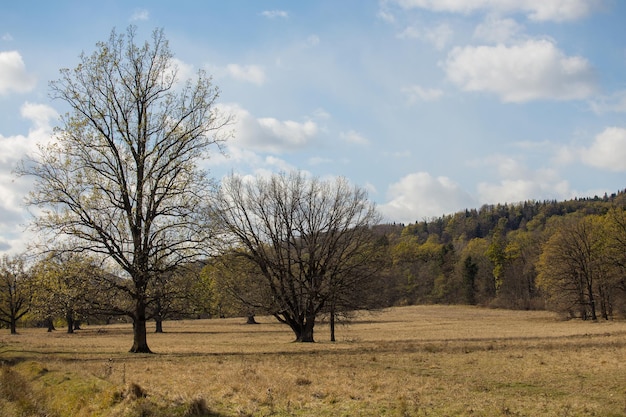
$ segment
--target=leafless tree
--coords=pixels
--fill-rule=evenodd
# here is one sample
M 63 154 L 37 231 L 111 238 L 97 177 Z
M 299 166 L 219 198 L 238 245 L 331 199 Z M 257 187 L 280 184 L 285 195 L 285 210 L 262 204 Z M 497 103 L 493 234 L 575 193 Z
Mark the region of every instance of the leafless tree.
M 0 260 L 0 322 L 5 323 L 9 328 L 11 334 L 17 334 L 17 322 L 30 311 L 32 296 L 31 276 L 26 269 L 23 257 L 17 256 L 12 257 L 5 255 Z
M 146 338 L 146 290 L 154 277 L 196 259 L 206 248 L 209 235 L 203 207 L 207 201 L 211 182 L 206 171 L 200 169 L 199 162 L 208 156 L 208 152 L 226 138 L 223 128 L 230 119 L 217 113 L 215 105 L 219 91 L 201 70 L 195 80 L 178 84 L 176 66 L 162 30 L 155 30 L 150 41 L 138 46 L 136 28 L 130 26 L 125 36 L 113 31 L 108 42 L 99 42 L 93 55 L 80 55 L 80 62 L 74 70 L 62 69 L 60 79 L 51 83 L 51 95 L 69 106 L 70 112 L 63 117 L 52 141 L 41 146 L 38 154 L 23 163 L 20 173 L 35 176 L 36 185 L 28 200 L 29 204 L 43 209 L 33 223 L 39 230 L 50 232 L 51 241 L 71 237 L 76 251 L 86 251 L 108 257 L 114 261 L 132 284 L 118 287 L 133 299 L 134 307 L 130 312 L 134 325 L 132 352 L 150 352 Z
M 248 261 L 236 265 L 253 265 L 255 270 L 246 272 L 246 280 L 255 279 L 262 296 L 254 298 L 256 306 L 290 326 L 299 342 L 313 342 L 315 319 L 327 308 L 341 309 L 348 302 L 351 308 L 356 308 L 361 304 L 351 295 L 377 278 L 375 272 L 379 263 L 376 248 L 376 238 L 370 228 L 379 222 L 379 216 L 362 188 L 351 186 L 346 179 L 327 180 L 311 179 L 299 171 L 288 174 L 279 174 L 266 178 L 260 177 L 249 181 L 235 174 L 224 180 L 211 205 L 212 213 L 217 224 L 222 226 L 225 253 L 243 258 Z

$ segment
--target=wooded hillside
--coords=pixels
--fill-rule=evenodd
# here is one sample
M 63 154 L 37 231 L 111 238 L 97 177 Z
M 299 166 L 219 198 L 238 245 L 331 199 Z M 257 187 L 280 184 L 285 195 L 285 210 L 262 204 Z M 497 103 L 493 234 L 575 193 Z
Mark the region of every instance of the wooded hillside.
M 390 265 L 386 278 L 388 283 L 386 296 L 389 304 L 396 305 L 423 303 L 466 303 L 518 309 L 556 309 L 570 315 L 584 318 L 611 317 L 625 312 L 626 277 L 626 190 L 612 194 L 590 198 L 579 198 L 567 201 L 528 201 L 516 204 L 485 205 L 478 209 L 467 210 L 450 215 L 418 221 L 407 225 L 392 224 L 378 226 L 378 233 L 388 242 Z

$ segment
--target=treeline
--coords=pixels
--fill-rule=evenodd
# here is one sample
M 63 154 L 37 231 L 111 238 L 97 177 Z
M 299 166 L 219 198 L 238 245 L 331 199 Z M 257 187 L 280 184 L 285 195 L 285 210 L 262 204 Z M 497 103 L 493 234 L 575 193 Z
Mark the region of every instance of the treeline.
M 624 226 L 624 209 L 626 205 L 626 190 L 609 195 L 563 201 L 528 201 L 516 204 L 485 205 L 478 209 L 470 209 L 450 215 L 420 221 L 407 225 L 378 225 L 379 234 L 388 242 L 390 264 L 387 274 L 387 301 L 389 305 L 425 303 L 463 303 L 514 309 L 554 309 L 575 317 L 592 318 L 600 316 L 608 318 L 625 313 L 626 233 Z
M 609 319 L 626 315 L 626 190 L 608 196 L 570 200 L 491 205 L 407 224 L 379 224 L 372 228 L 376 240 L 372 248 L 378 252 L 375 269 L 366 280 L 357 280 L 342 297 L 351 301 L 336 311 L 337 318 L 349 317 L 350 307 L 374 309 L 395 306 L 431 303 L 466 304 L 515 309 L 550 309 L 561 312 L 566 316 L 587 319 Z M 132 316 L 134 302 L 131 281 L 117 277 L 103 262 L 82 254 L 60 252 L 50 254 L 30 265 L 24 257 L 3 257 L 0 261 L 0 324 L 16 332 L 18 319 L 29 325 L 47 326 L 50 330 L 62 323 L 71 333 L 83 323 L 126 321 Z M 163 331 L 162 322 L 168 319 L 246 316 L 253 323 L 255 314 L 267 314 L 272 311 L 262 307 L 264 298 L 275 299 L 266 295 L 256 272 L 248 274 L 246 263 L 223 255 L 218 258 L 181 266 L 171 272 L 154 277 L 146 289 L 146 319 L 156 322 L 156 331 Z M 333 310 L 320 307 L 319 314 L 323 316 Z M 360 277 L 369 272 L 359 268 Z

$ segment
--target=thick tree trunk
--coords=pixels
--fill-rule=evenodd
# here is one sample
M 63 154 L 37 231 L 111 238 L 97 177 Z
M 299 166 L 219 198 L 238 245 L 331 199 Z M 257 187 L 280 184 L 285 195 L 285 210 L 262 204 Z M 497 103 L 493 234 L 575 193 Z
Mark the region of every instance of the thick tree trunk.
M 296 342 L 313 343 L 314 341 L 314 330 L 315 318 L 309 317 L 301 327 L 300 334 L 296 333 Z
M 135 317 L 133 317 L 133 345 L 130 350 L 131 353 L 152 353 L 148 346 L 147 342 L 146 319 L 146 309 L 145 300 L 141 296 L 136 302 Z
M 253 314 L 248 314 L 246 324 L 258 324 L 255 319 L 255 315 Z
M 49 317 L 49 318 L 46 319 L 47 332 L 51 332 L 55 330 L 56 330 L 54 324 L 53 319 Z
M 10 334 L 14 335 L 17 334 L 17 320 L 13 317 L 11 317 L 10 320 Z

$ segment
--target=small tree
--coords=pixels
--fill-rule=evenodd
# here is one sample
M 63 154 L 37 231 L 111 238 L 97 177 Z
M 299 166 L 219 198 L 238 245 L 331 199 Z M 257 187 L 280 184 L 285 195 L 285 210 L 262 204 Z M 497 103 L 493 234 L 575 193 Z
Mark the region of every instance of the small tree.
M 105 274 L 94 260 L 81 254 L 60 251 L 50 253 L 33 267 L 33 277 L 35 284 L 33 303 L 33 309 L 36 314 L 47 321 L 57 317 L 63 317 L 67 325 L 67 333 L 73 333 L 80 321 L 91 314 L 94 309 L 94 305 L 100 305 L 98 299 L 108 296 L 102 293 L 99 283 Z
M 17 322 L 25 315 L 29 312 L 32 293 L 31 276 L 26 270 L 23 257 L 18 256 L 10 257 L 6 255 L 0 258 L 0 321 L 9 326 L 11 334 L 17 334 Z
M 189 265 L 182 265 L 175 270 L 159 275 L 152 280 L 147 290 L 148 296 L 148 317 L 155 319 L 155 333 L 163 333 L 163 321 L 167 319 L 186 317 L 192 315 L 197 307 L 193 305 L 197 295 L 192 293 L 198 289 L 198 282 L 200 279 L 201 264 L 191 264 Z
M 377 241 L 370 228 L 379 222 L 379 216 L 362 188 L 351 186 L 347 180 L 340 178 L 333 181 L 309 180 L 301 171 L 288 174 L 280 174 L 247 182 L 243 178 L 233 175 L 224 180 L 211 205 L 213 216 L 222 228 L 225 252 L 233 256 L 243 258 L 254 267 L 248 277 L 257 279 L 264 295 L 260 299 L 265 301 L 262 307 L 281 322 L 289 325 L 299 342 L 313 342 L 315 320 L 333 302 L 340 302 L 346 294 L 375 279 L 376 251 L 372 250 Z
M 119 266 L 119 276 L 112 276 L 111 286 L 125 292 L 133 301 L 133 307 L 127 311 L 134 323 L 132 352 L 149 352 L 146 335 L 147 288 L 156 277 L 204 255 L 210 235 L 204 208 L 211 183 L 206 171 L 200 169 L 199 162 L 208 156 L 208 150 L 222 140 L 221 129 L 230 119 L 219 116 L 214 106 L 219 92 L 201 70 L 194 82 L 178 85 L 176 66 L 162 30 L 154 30 L 151 42 L 136 45 L 136 28 L 130 27 L 125 36 L 112 32 L 108 42 L 100 42 L 92 55 L 81 54 L 79 64 L 74 70 L 63 69 L 59 80 L 51 83 L 52 97 L 61 100 L 71 108 L 51 142 L 40 147 L 39 154 L 23 164 L 20 173 L 35 176 L 36 184 L 28 199 L 28 204 L 44 209 L 33 224 L 40 230 L 51 232 L 50 240 L 74 239 L 72 250 L 100 255 L 111 260 Z M 131 285 L 118 285 L 119 278 L 128 279 Z
M 234 253 L 227 253 L 220 256 L 214 257 L 211 262 L 203 268 L 202 276 L 205 287 L 210 293 L 212 308 L 220 317 L 233 316 L 245 316 L 248 324 L 256 324 L 255 316 L 257 311 L 271 314 L 271 310 L 266 309 L 268 305 L 272 305 L 271 298 L 271 293 L 267 291 L 262 278 L 259 274 L 257 265 L 250 261 L 248 257 L 239 256 Z

